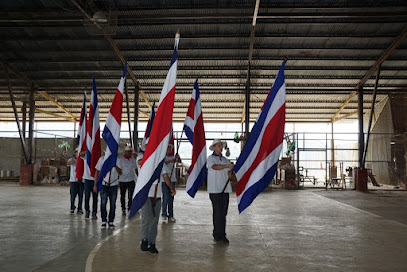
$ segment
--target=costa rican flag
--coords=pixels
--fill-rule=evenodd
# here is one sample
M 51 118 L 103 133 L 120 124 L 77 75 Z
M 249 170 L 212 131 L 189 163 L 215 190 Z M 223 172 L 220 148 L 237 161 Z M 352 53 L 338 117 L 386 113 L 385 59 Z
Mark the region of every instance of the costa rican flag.
M 87 167 L 89 167 L 90 173 L 93 178 L 96 170 L 95 167 L 101 155 L 101 146 L 100 133 L 99 116 L 99 112 L 97 95 L 97 91 L 96 86 L 95 79 L 93 76 L 93 87 L 92 91 L 89 111 L 87 131 L 87 140 L 86 138 L 87 146 Z
M 115 95 L 112 102 L 109 113 L 107 117 L 106 122 L 102 136 L 105 141 L 107 145 L 102 166 L 97 181 L 97 190 L 100 191 L 102 186 L 102 181 L 104 177 L 112 168 L 116 166 L 117 157 L 118 149 L 120 138 L 121 122 L 122 114 L 122 107 L 124 87 L 127 68 L 128 67 L 124 66 L 123 73 Z
M 150 114 L 146 129 L 145 134 L 143 138 L 141 146 L 144 146 L 149 138 L 151 131 L 152 125 L 154 121 L 155 117 L 155 103 L 154 101 L 152 108 L 150 112 Z M 146 150 L 142 150 L 140 146 L 140 152 L 144 152 Z
M 200 95 L 199 91 L 198 80 L 196 80 L 194 84 L 192 95 L 184 124 L 184 130 L 186 133 L 188 139 L 193 146 L 192 158 L 192 162 L 191 166 L 189 170 L 189 174 L 186 186 L 187 193 L 194 198 L 195 194 L 202 184 L 206 177 L 206 163 L 207 159 L 206 152 L 206 142 L 204 129 Z
M 78 150 L 78 154 L 86 150 L 86 126 L 87 120 L 86 115 L 87 117 L 86 98 L 86 92 L 84 92 L 83 106 L 82 106 L 80 119 L 79 122 L 78 132 L 77 137 Z M 79 155 L 77 159 L 76 173 L 76 177 L 77 179 L 82 181 L 83 177 L 84 169 L 84 161 Z
M 284 130 L 285 124 L 285 87 L 284 70 L 285 62 L 283 62 L 273 85 L 254 125 L 249 138 L 241 154 L 238 159 L 234 168 L 238 182 L 236 191 L 239 213 L 246 209 L 261 192 L 268 186 L 275 174 L 283 143 Z
M 133 200 L 129 216 L 130 220 L 144 204 L 148 197 L 148 193 L 154 181 L 159 178 L 166 155 L 166 151 L 170 140 L 171 134 L 172 121 L 174 102 L 175 90 L 177 71 L 177 53 L 180 33 L 176 32 L 174 49 L 169 69 L 161 94 L 159 103 L 153 124 L 152 125 L 151 132 L 141 164 L 138 178 L 133 196 Z

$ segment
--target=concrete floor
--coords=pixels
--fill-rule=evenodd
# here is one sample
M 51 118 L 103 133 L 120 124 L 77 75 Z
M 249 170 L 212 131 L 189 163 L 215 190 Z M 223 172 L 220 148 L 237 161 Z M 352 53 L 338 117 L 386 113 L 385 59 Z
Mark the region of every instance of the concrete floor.
M 295 191 L 275 190 L 261 194 L 249 208 L 239 216 L 235 197 L 231 196 L 227 226 L 227 233 L 230 245 L 213 244 L 212 237 L 211 203 L 206 192 L 200 191 L 193 200 L 180 188 L 176 196 L 175 207 L 176 224 L 159 222 L 157 247 L 161 254 L 142 253 L 139 248 L 140 220 L 138 216 L 130 221 L 118 214 L 115 221 L 117 227 L 114 231 L 100 229 L 100 220 L 84 220 L 83 215 L 69 214 L 69 187 L 32 186 L 20 187 L 14 183 L 0 183 L 0 271 L 192 271 L 403 271 L 407 271 L 407 191 L 373 191 L 366 193 L 318 189 L 311 189 Z

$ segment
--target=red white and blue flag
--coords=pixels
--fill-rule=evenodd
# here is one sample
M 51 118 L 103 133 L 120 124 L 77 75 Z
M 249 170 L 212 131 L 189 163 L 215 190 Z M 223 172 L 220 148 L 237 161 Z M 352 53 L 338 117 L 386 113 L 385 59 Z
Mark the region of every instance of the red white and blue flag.
M 99 116 L 99 112 L 97 95 L 97 91 L 96 86 L 95 79 L 93 76 L 93 87 L 91 95 L 91 99 L 89 109 L 87 129 L 86 146 L 87 146 L 86 151 L 87 151 L 86 156 L 86 163 L 85 167 L 87 167 L 91 176 L 94 177 L 95 171 L 95 167 L 101 155 L 101 146 L 100 133 Z
M 172 132 L 172 122 L 174 102 L 177 71 L 177 55 L 179 39 L 179 32 L 176 33 L 174 49 L 169 69 L 161 94 L 159 103 L 153 124 L 151 130 L 150 136 L 140 166 L 139 174 L 133 196 L 133 200 L 129 216 L 130 220 L 144 204 L 148 197 L 148 193 L 154 181 L 159 179 L 166 155 L 166 151 L 169 143 Z
M 105 141 L 107 145 L 104 157 L 104 159 L 97 182 L 97 188 L 99 192 L 102 187 L 102 181 L 104 177 L 112 168 L 116 166 L 119 142 L 120 142 L 120 136 L 122 113 L 122 108 L 125 79 L 127 68 L 128 67 L 124 66 L 123 73 L 115 95 L 112 102 L 109 113 L 106 120 L 105 126 L 103 131 L 102 136 Z
M 151 131 L 152 125 L 154 121 L 155 117 L 155 103 L 154 101 L 152 108 L 150 112 L 150 114 L 146 129 L 145 134 L 142 141 L 141 147 L 144 146 L 149 138 Z M 146 150 L 142 150 L 142 148 L 140 148 L 140 152 L 144 152 Z
M 283 143 L 284 130 L 285 124 L 285 86 L 284 71 L 285 61 L 281 67 L 273 85 L 254 125 L 249 138 L 241 154 L 238 159 L 234 168 L 238 182 L 236 191 L 239 213 L 246 209 L 263 190 L 268 186 L 275 174 Z
M 84 92 L 83 106 L 82 106 L 80 119 L 79 122 L 78 132 L 77 137 L 78 150 L 78 154 L 76 170 L 76 177 L 77 179 L 82 181 L 83 179 L 84 167 L 84 161 L 79 155 L 79 153 L 86 150 L 86 129 L 87 117 L 86 96 L 86 92 Z
M 206 142 L 205 135 L 202 112 L 200 95 L 198 81 L 197 79 L 194 84 L 192 95 L 184 124 L 184 130 L 186 134 L 188 139 L 193 146 L 192 157 L 192 163 L 189 170 L 189 174 L 188 179 L 186 185 L 186 190 L 188 194 L 192 197 L 194 197 L 198 189 L 199 189 L 206 177 L 206 164 L 207 160 L 206 151 Z

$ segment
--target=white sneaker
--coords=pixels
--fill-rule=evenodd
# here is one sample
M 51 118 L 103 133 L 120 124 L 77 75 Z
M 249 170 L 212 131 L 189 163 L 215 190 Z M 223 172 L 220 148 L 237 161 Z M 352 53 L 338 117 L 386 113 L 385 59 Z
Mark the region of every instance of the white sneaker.
M 101 227 L 101 229 L 105 229 L 107 225 L 107 223 L 106 222 L 102 222 Z
M 170 222 L 176 222 L 176 219 L 172 217 L 171 217 L 167 220 Z
M 166 216 L 162 216 L 162 220 L 165 221 L 169 220 L 168 219 L 168 217 Z

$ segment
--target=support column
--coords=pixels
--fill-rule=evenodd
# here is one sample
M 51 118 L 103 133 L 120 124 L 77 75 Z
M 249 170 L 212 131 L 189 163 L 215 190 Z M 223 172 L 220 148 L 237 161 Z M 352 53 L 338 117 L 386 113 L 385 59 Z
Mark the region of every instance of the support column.
M 127 117 L 128 121 L 129 135 L 129 140 L 132 148 L 134 146 L 132 141 L 131 124 L 130 116 L 129 103 L 128 88 L 128 84 L 126 79 L 125 86 L 125 91 L 126 101 Z
M 249 131 L 250 113 L 250 76 L 246 82 L 245 97 L 245 143 L 246 143 L 249 137 Z
M 358 141 L 358 152 L 359 168 L 362 169 L 364 168 L 363 164 L 363 160 L 364 146 L 365 146 L 364 142 L 363 123 L 363 87 L 358 88 L 358 122 L 359 126 Z
M 26 136 L 26 130 L 27 114 L 27 102 L 25 101 L 23 101 L 22 112 L 22 127 L 23 137 L 25 140 Z
M 134 119 L 133 138 L 133 145 L 136 152 L 138 152 L 138 150 L 136 150 L 137 146 L 138 132 L 138 121 L 139 103 L 139 94 L 140 88 L 139 84 L 137 84 L 135 85 L 134 102 Z
M 29 126 L 28 145 L 28 155 L 29 159 L 27 163 L 27 164 L 31 164 L 33 162 L 34 144 L 34 139 L 33 134 L 34 130 L 35 112 L 35 94 L 36 92 L 33 85 L 32 86 L 29 95 Z
M 331 154 L 332 166 L 335 166 L 335 155 L 334 151 L 335 153 L 334 138 L 334 124 L 335 123 L 331 122 Z

